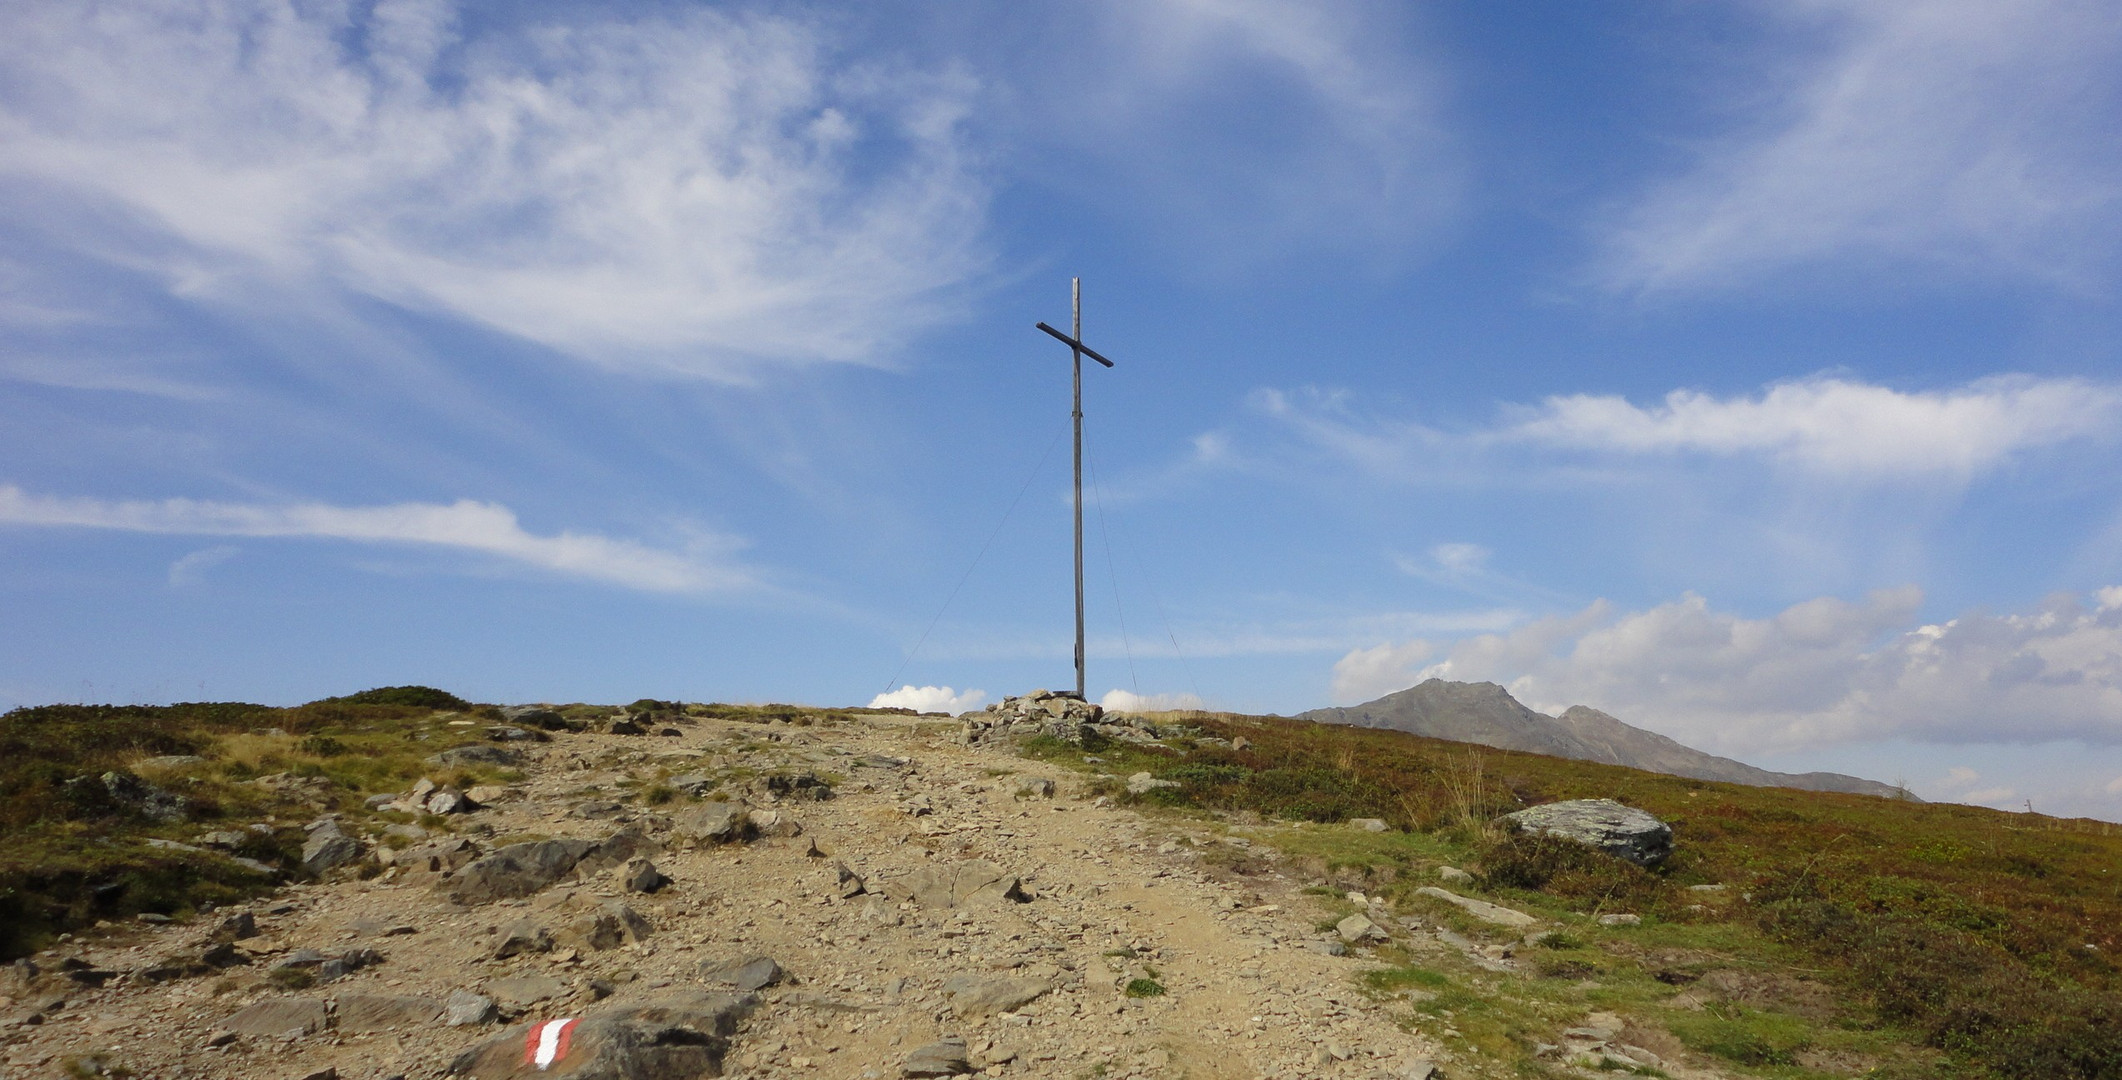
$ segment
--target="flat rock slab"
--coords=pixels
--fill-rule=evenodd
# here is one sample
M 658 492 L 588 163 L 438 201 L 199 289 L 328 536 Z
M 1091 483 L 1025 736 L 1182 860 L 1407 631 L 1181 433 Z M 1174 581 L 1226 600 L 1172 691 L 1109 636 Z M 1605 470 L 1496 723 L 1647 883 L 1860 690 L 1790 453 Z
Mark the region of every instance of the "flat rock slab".
M 653 932 L 651 925 L 629 906 L 616 900 L 598 905 L 593 909 L 583 913 L 554 931 L 552 937 L 557 943 L 581 949 L 601 951 L 644 940 Z
M 496 1004 L 492 999 L 460 989 L 452 992 L 445 1003 L 445 1023 L 449 1026 L 481 1025 L 493 1022 L 497 1017 Z
M 336 999 L 334 1013 L 338 1030 L 352 1032 L 372 1032 L 404 1027 L 427 1026 L 443 1016 L 443 1004 L 428 997 L 363 994 L 344 994 Z
M 918 1048 L 907 1056 L 900 1075 L 909 1078 L 925 1078 L 944 1077 L 972 1072 L 967 1045 L 962 1039 L 947 1039 Z
M 711 801 L 677 816 L 673 822 L 673 831 L 677 835 L 701 844 L 742 843 L 756 834 L 749 816 L 749 805 L 740 801 Z
M 276 1037 L 295 1032 L 305 1035 L 321 1030 L 330 1024 L 331 1016 L 323 1000 L 308 998 L 278 998 L 260 1001 L 228 1017 L 219 1026 L 242 1035 L 261 1037 Z
M 735 960 L 708 960 L 701 965 L 701 977 L 704 982 L 729 987 L 741 992 L 757 991 L 778 984 L 786 978 L 786 972 L 770 957 L 757 956 Z
M 500 747 L 476 744 L 458 747 L 435 754 L 429 760 L 436 764 L 446 766 L 484 765 L 509 766 L 520 764 L 523 760 L 523 755 L 516 751 Z
M 886 886 L 886 894 L 895 898 L 906 897 L 927 908 L 952 908 L 971 903 L 1009 901 L 1025 902 L 1030 898 L 1022 891 L 1020 879 L 991 862 L 969 860 L 947 865 L 924 867 Z
M 1673 834 L 1669 825 L 1645 811 L 1607 799 L 1558 801 L 1505 815 L 1501 819 L 1525 832 L 1559 837 L 1587 844 L 1611 855 L 1647 867 L 1660 863 L 1672 852 Z
M 574 1080 L 688 1080 L 719 1075 L 729 1039 L 739 1021 L 758 1004 L 755 995 L 700 995 L 645 1002 L 598 1011 L 581 1018 L 553 1018 L 507 1028 L 460 1054 L 449 1066 L 449 1074 L 485 1080 L 524 1080 L 561 1076 Z
M 1053 984 L 1041 979 L 1017 976 L 991 977 L 960 975 L 947 980 L 942 988 L 957 1016 L 963 1019 L 971 1019 L 1019 1009 L 1050 992 Z
M 578 862 L 598 845 L 585 840 L 547 840 L 510 845 L 467 864 L 439 886 L 452 901 L 469 905 L 530 896 L 553 884 L 574 870 Z
M 1528 927 L 1536 924 L 1539 920 L 1526 913 L 1477 899 L 1462 896 L 1434 886 L 1427 886 L 1416 890 L 1417 895 L 1427 896 L 1456 906 L 1478 919 L 1492 924 L 1516 928 Z
M 498 978 L 488 982 L 485 987 L 488 994 L 501 1004 L 516 1008 L 521 1008 L 567 994 L 567 985 L 549 976 L 529 975 Z

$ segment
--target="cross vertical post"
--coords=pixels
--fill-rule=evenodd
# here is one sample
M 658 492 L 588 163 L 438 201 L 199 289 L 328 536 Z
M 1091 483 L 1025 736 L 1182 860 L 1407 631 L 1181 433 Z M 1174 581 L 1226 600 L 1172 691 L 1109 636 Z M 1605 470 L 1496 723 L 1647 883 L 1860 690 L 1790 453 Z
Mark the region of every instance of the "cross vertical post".
M 1085 596 L 1083 550 L 1082 452 L 1081 347 L 1072 345 L 1072 390 L 1074 550 L 1075 622 L 1074 658 L 1077 696 L 1087 700 L 1085 660 Z M 1072 284 L 1073 337 L 1079 344 L 1082 338 L 1080 277 L 1073 277 Z
M 1073 497 L 1072 501 L 1073 515 L 1075 610 L 1074 660 L 1077 698 L 1088 700 L 1085 657 L 1085 599 L 1083 553 L 1082 455 L 1083 433 L 1081 362 L 1086 355 L 1110 369 L 1114 363 L 1081 342 L 1081 296 L 1080 277 L 1072 278 L 1072 334 L 1065 334 L 1040 321 L 1035 327 L 1069 346 L 1072 354 L 1072 405 L 1071 412 L 1074 441 Z

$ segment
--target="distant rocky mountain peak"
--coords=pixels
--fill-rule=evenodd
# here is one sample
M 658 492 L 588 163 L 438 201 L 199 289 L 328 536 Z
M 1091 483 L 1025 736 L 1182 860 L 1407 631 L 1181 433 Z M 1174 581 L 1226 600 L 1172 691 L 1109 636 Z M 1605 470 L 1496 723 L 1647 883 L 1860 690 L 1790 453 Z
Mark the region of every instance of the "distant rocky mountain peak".
M 1299 715 L 1299 720 L 1397 730 L 1434 738 L 1627 767 L 1704 780 L 1905 798 L 1913 797 L 1893 785 L 1832 772 L 1793 774 L 1774 772 L 1691 748 L 1669 738 L 1634 726 L 1597 709 L 1575 704 L 1556 717 L 1535 711 L 1517 701 L 1504 687 L 1492 682 L 1467 683 L 1434 679 L 1357 706 L 1313 710 Z

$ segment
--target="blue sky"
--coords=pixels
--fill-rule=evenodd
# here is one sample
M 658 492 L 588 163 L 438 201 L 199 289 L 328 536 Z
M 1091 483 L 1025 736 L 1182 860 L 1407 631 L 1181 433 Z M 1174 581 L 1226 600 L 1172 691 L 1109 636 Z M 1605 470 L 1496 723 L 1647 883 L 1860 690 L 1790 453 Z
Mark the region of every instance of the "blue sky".
M 1500 681 L 1536 708 L 1589 704 L 1701 747 L 1781 769 L 1835 768 L 1908 783 L 1926 797 L 2122 818 L 2122 296 L 2122 13 L 2103 3 L 1435 4 L 1139 0 L 1069 4 L 140 3 L 12 4 L 0 24 L 0 703 L 242 698 L 277 703 L 414 681 L 489 700 L 760 700 L 958 705 L 1070 682 L 1066 353 L 1031 327 L 1068 318 L 1068 278 L 1084 278 L 1086 338 L 1120 365 L 1085 372 L 1093 501 L 1088 523 L 1093 696 L 1279 713 L 1370 698 L 1431 676 Z

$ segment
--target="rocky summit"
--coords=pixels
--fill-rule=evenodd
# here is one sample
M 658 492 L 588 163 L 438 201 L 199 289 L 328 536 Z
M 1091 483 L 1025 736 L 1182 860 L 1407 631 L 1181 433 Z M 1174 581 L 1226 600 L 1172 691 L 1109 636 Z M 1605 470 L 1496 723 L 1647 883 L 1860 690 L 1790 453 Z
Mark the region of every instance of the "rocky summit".
M 958 722 L 876 712 L 833 723 L 656 717 L 611 731 L 574 731 L 532 708 L 511 717 L 542 735 L 471 747 L 446 764 L 492 759 L 518 779 L 464 791 L 437 784 L 374 799 L 373 818 L 328 816 L 311 823 L 301 857 L 317 876 L 248 903 L 188 918 L 109 926 L 13 965 L 0 992 L 5 1077 L 80 1075 L 247 1080 L 569 1076 L 577 1080 L 757 1077 L 1427 1077 L 1452 1066 L 1453 1050 L 1407 1028 L 1354 982 L 1368 950 L 1389 941 L 1450 949 L 1417 918 L 1374 907 L 1323 930 L 1304 875 L 1283 875 L 1268 852 L 1243 876 L 1203 854 L 1239 850 L 1212 825 L 1152 821 L 1086 791 L 1080 774 L 1019 757 L 1005 737 L 1030 733 L 1152 740 L 1158 729 L 1061 695 L 1031 695 Z

